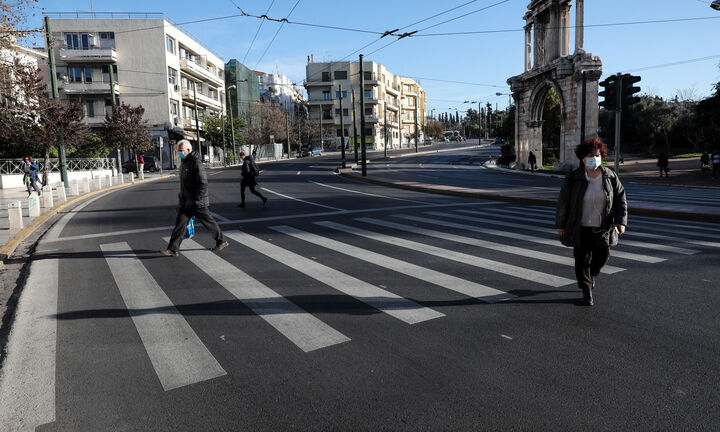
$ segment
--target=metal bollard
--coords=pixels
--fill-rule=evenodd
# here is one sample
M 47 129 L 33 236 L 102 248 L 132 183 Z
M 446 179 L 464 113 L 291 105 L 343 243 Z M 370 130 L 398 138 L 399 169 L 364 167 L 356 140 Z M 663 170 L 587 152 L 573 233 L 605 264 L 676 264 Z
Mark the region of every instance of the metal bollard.
M 79 194 L 79 186 L 78 181 L 79 180 L 75 179 L 70 182 L 70 194 L 73 196 L 78 196 Z
M 42 206 L 46 208 L 52 208 L 53 206 L 53 198 L 52 187 L 50 186 L 44 186 L 42 189 L 43 193 L 42 194 Z
M 63 182 L 59 183 L 58 184 L 56 188 L 58 197 L 57 198 L 58 205 L 59 204 L 63 203 L 67 200 L 65 188 Z
M 130 181 L 133 185 L 135 183 L 135 179 L 134 172 L 130 172 L 129 175 L 130 173 Z
M 22 229 L 24 225 L 23 222 L 21 203 L 21 201 L 17 201 L 8 203 L 8 207 L 9 229 Z
M 29 216 L 32 217 L 36 217 L 40 215 L 40 198 L 34 190 L 28 198 L 28 202 Z

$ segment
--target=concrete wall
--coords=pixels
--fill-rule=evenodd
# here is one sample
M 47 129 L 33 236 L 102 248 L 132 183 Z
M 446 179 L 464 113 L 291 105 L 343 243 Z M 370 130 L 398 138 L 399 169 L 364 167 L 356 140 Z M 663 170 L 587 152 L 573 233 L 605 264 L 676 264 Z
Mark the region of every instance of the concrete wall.
M 93 170 L 91 171 L 68 171 L 68 180 L 103 177 L 110 175 L 113 175 L 113 170 Z M 0 189 L 24 187 L 23 178 L 24 174 L 14 174 L 10 175 L 0 175 Z M 49 175 L 49 181 L 44 183 L 48 184 L 56 183 L 61 181 L 61 176 L 59 172 L 51 172 Z

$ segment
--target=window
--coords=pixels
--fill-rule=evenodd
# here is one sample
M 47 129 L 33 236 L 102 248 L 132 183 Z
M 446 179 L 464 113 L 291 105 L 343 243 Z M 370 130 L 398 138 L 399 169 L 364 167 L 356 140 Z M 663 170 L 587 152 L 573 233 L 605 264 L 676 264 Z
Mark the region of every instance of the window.
M 170 100 L 170 114 L 176 116 L 178 115 L 178 108 L 179 104 L 178 102 L 174 100 Z
M 82 68 L 80 67 L 68 67 L 68 81 L 72 83 L 77 82 L 82 82 Z
M 66 44 L 67 48 L 72 49 L 78 49 L 79 47 L 79 43 L 78 34 L 74 33 L 69 33 L 65 35 L 66 37 Z
M 339 137 L 343 136 L 342 134 L 343 130 L 338 128 L 336 132 L 338 137 Z M 347 138 L 348 134 L 348 129 L 345 129 L 344 132 L 344 136 L 346 136 Z
M 331 96 L 329 91 L 323 91 L 323 100 L 331 100 Z
M 344 108 L 342 114 L 344 116 L 348 116 L 349 114 L 349 113 L 348 109 Z M 340 109 L 338 108 L 336 108 L 335 111 L 336 116 L 340 116 Z
M 372 92 L 372 90 L 370 90 L 366 89 L 365 91 L 364 89 L 364 96 L 366 99 L 371 98 L 373 97 Z
M 330 76 L 330 72 L 322 72 L 322 81 L 325 82 L 331 81 Z
M 365 115 L 372 115 L 374 114 L 373 109 L 372 107 L 365 107 Z
M 365 135 L 368 136 L 373 136 L 374 134 L 373 128 L 366 128 L 365 131 Z
M 103 67 L 102 65 L 103 82 L 109 82 L 109 67 L 108 65 L 104 65 Z M 113 65 L 114 80 L 117 84 L 118 80 L 117 65 Z M 107 74 L 107 80 L 105 77 Z
M 99 33 L 101 41 L 102 40 L 114 40 L 114 32 L 101 32 Z
M 166 50 L 171 53 L 174 54 L 175 54 L 175 40 L 171 37 L 168 35 L 166 35 Z
M 374 80 L 375 78 L 373 73 L 368 71 L 365 71 L 364 74 L 364 80 Z
M 347 91 L 343 91 L 342 93 L 342 97 L 343 99 L 347 99 Z M 336 98 L 339 99 L 340 97 L 340 93 L 341 92 L 337 91 L 335 93 Z
M 347 79 L 347 71 L 336 71 L 335 70 L 334 75 L 335 80 L 340 80 L 340 79 L 344 80 Z
M 93 82 L 92 81 L 92 69 L 89 67 L 84 67 L 84 82 L 89 83 Z
M 168 67 L 168 80 L 169 84 L 177 85 L 177 70 L 171 67 Z
M 84 104 L 85 106 L 85 113 L 86 117 L 95 117 L 94 108 L 94 101 L 89 101 Z

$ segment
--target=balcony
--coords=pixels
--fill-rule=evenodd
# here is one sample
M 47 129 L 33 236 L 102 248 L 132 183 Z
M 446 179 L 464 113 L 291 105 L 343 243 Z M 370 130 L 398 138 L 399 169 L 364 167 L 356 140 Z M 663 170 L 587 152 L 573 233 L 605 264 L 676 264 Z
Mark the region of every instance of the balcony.
M 325 78 L 321 78 L 321 77 L 317 76 L 313 77 L 309 80 L 307 79 L 303 81 L 303 85 L 306 87 L 313 86 L 332 86 L 333 82 L 329 77 Z
M 380 120 L 379 119 L 377 116 L 373 115 L 366 115 L 365 118 L 365 122 L 368 123 L 376 123 Z
M 222 107 L 221 102 L 214 98 L 199 91 L 196 92 L 198 106 L 199 105 L 215 107 L 221 109 Z M 186 100 L 194 103 L 195 96 L 195 92 L 191 89 L 183 88 L 181 91 L 182 98 Z
M 182 71 L 201 79 L 205 81 L 210 81 L 220 86 L 224 86 L 225 83 L 223 78 L 219 76 L 209 68 L 205 66 L 200 65 L 191 61 L 187 59 L 180 59 L 180 67 Z
M 365 97 L 365 103 L 368 104 L 378 104 L 379 102 L 379 100 L 377 96 L 372 96 L 368 97 Z
M 335 99 L 333 98 L 326 99 L 324 98 L 311 98 L 308 100 L 308 104 L 311 105 L 333 104 L 334 104 Z
M 395 111 L 397 111 L 399 110 L 399 106 L 395 103 L 387 101 L 386 100 L 386 105 L 388 109 Z
M 106 94 L 110 95 L 111 91 L 110 84 L 109 82 L 89 82 L 91 83 L 76 82 L 60 81 L 59 85 L 59 89 L 61 89 L 67 94 L 79 95 L 86 94 Z M 119 94 L 118 84 L 115 85 L 115 93 Z
M 194 119 L 183 118 L 183 126 L 185 129 L 189 129 L 193 130 L 197 127 L 195 125 L 196 123 Z M 204 122 L 200 120 L 198 123 L 200 129 L 204 129 Z
M 364 84 L 373 85 L 379 84 L 380 83 L 378 79 L 377 74 L 373 72 L 364 72 Z
M 98 127 L 103 126 L 105 121 L 105 117 L 103 116 L 95 116 L 91 117 L 84 117 L 82 120 L 83 123 L 90 127 Z
M 117 63 L 117 54 L 114 48 L 75 49 L 65 48 L 61 48 L 57 50 L 59 59 L 69 63 L 73 62 L 92 63 Z
M 400 94 L 400 88 L 395 86 L 385 85 L 385 91 L 395 96 L 399 96 Z

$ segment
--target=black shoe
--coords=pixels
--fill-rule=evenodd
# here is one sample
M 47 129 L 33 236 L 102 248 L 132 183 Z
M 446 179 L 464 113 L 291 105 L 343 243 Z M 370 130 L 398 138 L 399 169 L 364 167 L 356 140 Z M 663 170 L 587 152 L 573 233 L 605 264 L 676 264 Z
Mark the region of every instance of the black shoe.
M 268 199 L 264 197 L 263 198 L 263 207 L 267 207 L 266 206 Z
M 238 203 L 237 207 L 244 208 L 245 208 L 245 204 L 243 203 L 239 204 Z
M 216 245 L 213 249 L 212 247 L 212 251 L 219 251 L 229 246 L 229 242 L 225 241 L 221 243 Z
M 165 256 L 170 256 L 177 257 L 179 254 L 179 252 L 170 250 L 168 249 L 164 249 L 166 250 L 161 250 L 160 253 Z
M 581 305 L 586 306 L 594 306 L 594 302 L 592 298 L 592 297 L 590 298 L 583 298 L 581 301 Z

